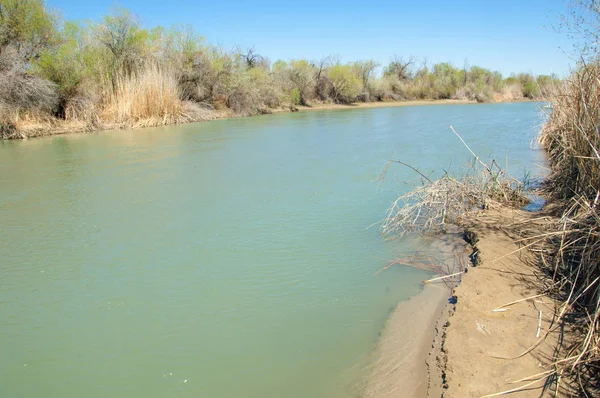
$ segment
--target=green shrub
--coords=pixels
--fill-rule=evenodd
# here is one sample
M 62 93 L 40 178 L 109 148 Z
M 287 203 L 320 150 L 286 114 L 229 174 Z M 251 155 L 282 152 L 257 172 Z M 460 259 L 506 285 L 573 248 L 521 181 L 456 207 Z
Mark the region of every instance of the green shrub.
M 539 95 L 539 88 L 536 82 L 534 81 L 529 81 L 523 85 L 523 96 L 527 98 L 533 99 Z
M 362 81 L 354 72 L 352 66 L 339 64 L 334 65 L 328 69 L 327 74 L 332 86 L 332 98 L 335 102 L 342 103 L 350 103 L 354 101 L 360 92 L 362 87 Z
M 301 99 L 300 90 L 297 88 L 293 88 L 290 92 L 290 102 L 295 105 L 300 105 L 301 103 Z

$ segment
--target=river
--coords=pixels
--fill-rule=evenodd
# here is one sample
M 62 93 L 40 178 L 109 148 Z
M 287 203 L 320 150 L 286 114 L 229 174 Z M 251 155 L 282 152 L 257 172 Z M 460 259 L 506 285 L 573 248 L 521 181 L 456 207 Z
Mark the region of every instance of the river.
M 385 185 L 377 180 L 387 159 L 397 158 L 437 177 L 447 168 L 459 168 L 471 155 L 447 126 L 452 125 L 481 157 L 493 157 L 519 177 L 543 162 L 541 153 L 530 148 L 542 118 L 536 103 L 444 105 L 290 113 L 130 131 L 113 131 L 0 143 L 0 384 L 3 397 L 299 397 L 342 397 L 355 395 L 388 314 L 398 303 L 418 293 L 427 274 L 419 270 L 396 267 L 373 277 L 390 259 L 423 247 L 418 240 L 388 241 L 381 239 L 376 225 L 392 200 L 419 177 L 408 168 L 394 167 Z

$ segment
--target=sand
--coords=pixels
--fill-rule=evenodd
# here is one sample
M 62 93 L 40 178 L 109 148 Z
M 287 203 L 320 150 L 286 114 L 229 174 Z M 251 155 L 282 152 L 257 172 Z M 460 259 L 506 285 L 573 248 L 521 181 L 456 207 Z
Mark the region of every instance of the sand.
M 363 393 L 363 397 L 388 397 L 421 398 L 428 396 L 442 396 L 442 381 L 441 370 L 437 363 L 441 348 L 443 327 L 449 314 L 448 300 L 451 295 L 451 290 L 442 280 L 437 282 L 425 284 L 421 292 L 407 301 L 399 303 L 388 319 L 374 352 L 375 361 L 372 365 L 372 370 Z M 444 259 L 448 267 L 454 267 L 455 254 L 460 253 L 467 262 L 471 249 L 462 238 L 461 229 L 457 228 L 452 232 L 431 240 L 426 250 L 437 252 L 440 259 Z
M 516 397 L 540 397 L 551 393 L 544 390 L 544 381 L 518 381 L 545 371 L 545 365 L 550 363 L 557 336 L 550 334 L 535 350 L 522 355 L 545 335 L 553 319 L 555 302 L 543 296 L 510 305 L 506 311 L 491 311 L 506 304 L 538 295 L 538 279 L 535 275 L 536 269 L 529 252 L 519 249 L 518 244 L 502 230 L 502 226 L 534 217 L 533 213 L 504 209 L 500 211 L 482 211 L 465 222 L 478 240 L 474 247 L 467 246 L 468 250 L 477 252 L 479 262 L 477 267 L 469 267 L 459 286 L 454 289 L 457 304 L 447 304 L 451 291 L 442 284 L 426 286 L 423 292 L 406 302 L 400 303 L 388 320 L 376 349 L 373 370 L 363 393 L 363 397 L 400 397 L 404 398 L 431 397 L 459 398 L 480 397 L 526 386 L 525 390 L 510 394 Z M 460 250 L 461 245 L 455 245 L 454 250 Z
M 476 101 L 466 100 L 459 100 L 450 99 L 446 100 L 408 100 L 394 101 L 376 102 L 356 103 L 347 105 L 341 104 L 330 104 L 332 103 L 317 104 L 309 106 L 297 106 L 298 111 L 302 112 L 305 111 L 328 110 L 353 109 L 368 108 L 376 108 L 397 107 L 414 106 L 433 105 L 456 104 L 473 104 L 477 103 Z
M 444 285 L 427 285 L 422 292 L 408 301 L 400 303 L 389 318 L 376 349 L 377 359 L 363 395 L 365 397 L 379 397 L 383 398 L 392 397 L 426 397 L 429 386 L 429 367 L 435 367 L 435 356 L 429 356 L 436 333 L 434 325 L 441 317 L 450 292 Z
M 545 371 L 557 337 L 551 334 L 537 349 L 522 355 L 531 347 L 543 337 L 553 319 L 555 303 L 545 297 L 539 297 L 509 306 L 506 311 L 498 312 L 491 311 L 512 302 L 534 296 L 539 294 L 537 279 L 531 255 L 527 250 L 519 250 L 518 244 L 499 228 L 502 226 L 525 220 L 533 214 L 515 210 L 482 212 L 472 219 L 472 229 L 480 240 L 475 244 L 482 263 L 475 268 L 471 268 L 455 291 L 457 302 L 453 315 L 449 319 L 444 343 L 447 389 L 443 397 L 450 398 L 480 397 L 529 385 L 526 390 L 511 394 L 516 397 L 543 397 L 547 392 L 542 389 L 544 382 L 518 381 Z M 537 331 L 541 311 L 541 329 Z

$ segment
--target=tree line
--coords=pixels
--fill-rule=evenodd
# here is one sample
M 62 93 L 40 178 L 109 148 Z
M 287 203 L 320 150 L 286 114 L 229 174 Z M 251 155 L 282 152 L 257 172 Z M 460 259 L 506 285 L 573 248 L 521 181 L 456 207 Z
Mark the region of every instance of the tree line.
M 560 80 L 555 76 L 536 76 L 525 73 L 504 78 L 500 73 L 476 66 L 456 67 L 449 63 L 430 64 L 412 57 L 394 56 L 386 66 L 371 60 L 344 62 L 330 55 L 316 60 L 295 59 L 271 61 L 252 48 L 227 50 L 208 43 L 190 26 L 144 28 L 134 14 L 125 9 L 115 8 L 99 21 L 80 22 L 62 21 L 56 12 L 48 9 L 42 0 L 0 0 L 0 126 L 6 130 L 26 121 L 57 123 L 64 121 L 95 128 L 108 124 L 127 125 L 157 125 L 208 118 L 214 109 L 245 115 L 268 113 L 275 108 L 326 103 L 348 104 L 355 102 L 439 99 L 466 99 L 480 101 L 506 101 L 547 96 Z

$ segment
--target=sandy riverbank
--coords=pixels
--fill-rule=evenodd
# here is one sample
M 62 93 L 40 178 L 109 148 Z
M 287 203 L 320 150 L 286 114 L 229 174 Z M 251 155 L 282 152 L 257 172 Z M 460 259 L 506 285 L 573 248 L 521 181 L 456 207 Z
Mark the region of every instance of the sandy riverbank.
M 553 351 L 557 343 L 557 335 L 551 334 L 544 339 L 554 320 L 555 304 L 551 299 L 540 295 L 540 278 L 536 275 L 538 271 L 531 253 L 524 249 L 502 229 L 529 220 L 537 215 L 519 210 L 504 209 L 500 211 L 488 211 L 477 214 L 468 221 L 470 228 L 478 239 L 476 250 L 481 264 L 470 269 L 454 292 L 458 300 L 445 332 L 446 336 L 443 345 L 446 356 L 445 376 L 448 387 L 443 397 L 452 398 L 481 397 L 510 390 L 526 388 L 511 395 L 521 397 L 539 397 L 551 393 L 544 390 L 544 379 L 538 377 L 552 361 Z
M 398 397 L 409 398 L 440 397 L 442 393 L 442 379 L 441 370 L 437 363 L 441 348 L 441 332 L 449 315 L 451 290 L 444 281 L 436 281 L 424 285 L 423 291 L 404 302 L 399 303 L 388 319 L 374 352 L 375 361 L 363 393 L 364 398 L 387 398 Z M 435 252 L 439 258 L 445 262 L 449 272 L 454 272 L 456 256 L 460 255 L 466 263 L 472 248 L 462 239 L 461 229 L 457 228 L 452 232 L 433 240 L 428 244 L 427 251 Z
M 554 319 L 554 301 L 542 296 L 528 299 L 539 294 L 537 270 L 526 250 L 519 250 L 518 244 L 502 230 L 502 226 L 525 221 L 535 215 L 517 210 L 504 209 L 500 211 L 485 211 L 474 216 L 465 223 L 478 239 L 473 249 L 479 258 L 478 267 L 470 267 L 453 293 L 457 300 L 456 305 L 448 304 L 449 289 L 442 285 L 426 286 L 422 293 L 399 305 L 390 317 L 376 349 L 377 360 L 364 393 L 364 397 L 436 397 L 455 398 L 480 397 L 526 386 L 525 390 L 513 394 L 519 397 L 539 397 L 545 394 L 543 381 L 533 382 L 527 378 L 545 371 L 551 360 L 557 337 L 552 334 L 541 340 Z M 519 300 L 523 300 L 497 311 L 492 310 Z M 528 352 L 531 347 L 539 343 L 536 349 Z
M 324 103 L 326 104 L 317 104 L 310 106 L 297 106 L 298 112 L 307 111 L 330 110 L 355 109 L 368 108 L 380 108 L 395 107 L 416 106 L 433 105 L 456 104 L 476 104 L 476 101 L 466 100 L 455 100 L 450 99 L 446 100 L 417 100 L 395 101 L 376 102 L 358 103 L 350 104 L 348 105 Z M 289 111 L 285 109 L 281 111 Z

